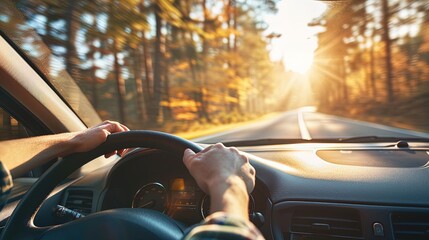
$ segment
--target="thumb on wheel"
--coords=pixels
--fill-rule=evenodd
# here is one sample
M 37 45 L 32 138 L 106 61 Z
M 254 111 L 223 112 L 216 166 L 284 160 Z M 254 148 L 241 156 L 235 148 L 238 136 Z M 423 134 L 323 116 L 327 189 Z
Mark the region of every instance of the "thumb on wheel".
M 191 149 L 187 148 L 184 152 L 183 159 L 183 163 L 184 161 L 185 166 L 188 166 L 188 163 L 191 157 L 195 155 L 195 151 L 194 153 Z

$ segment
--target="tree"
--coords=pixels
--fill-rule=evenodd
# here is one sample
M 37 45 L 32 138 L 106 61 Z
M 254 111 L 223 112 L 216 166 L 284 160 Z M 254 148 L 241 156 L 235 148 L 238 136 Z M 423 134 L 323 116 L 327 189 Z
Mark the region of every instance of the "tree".
M 391 43 L 389 27 L 390 14 L 389 9 L 388 0 L 382 0 L 383 24 L 383 38 L 385 46 L 385 53 L 386 75 L 386 81 L 387 97 L 386 102 L 390 103 L 394 100 L 393 87 L 393 82 L 392 84 L 393 79 L 391 57 Z
M 231 122 L 246 118 L 247 114 L 242 109 L 250 110 L 249 115 L 270 110 L 274 96 L 265 93 L 271 91 L 279 80 L 272 80 L 274 65 L 269 59 L 260 19 L 254 20 L 264 11 L 274 11 L 276 4 L 272 1 L 258 1 L 250 2 L 240 1 L 188 0 L 184 1 L 174 0 L 149 1 L 137 0 L 103 0 L 60 3 L 53 0 L 21 0 L 23 6 L 29 9 L 27 16 L 31 23 L 46 18 L 43 29 L 39 31 L 54 53 L 55 61 L 59 59 L 72 74 L 79 79 L 78 83 L 83 89 L 103 118 L 116 119 L 127 124 L 133 124 L 137 127 L 159 127 L 174 121 L 198 121 L 202 123 Z M 252 48 L 252 54 L 247 50 Z

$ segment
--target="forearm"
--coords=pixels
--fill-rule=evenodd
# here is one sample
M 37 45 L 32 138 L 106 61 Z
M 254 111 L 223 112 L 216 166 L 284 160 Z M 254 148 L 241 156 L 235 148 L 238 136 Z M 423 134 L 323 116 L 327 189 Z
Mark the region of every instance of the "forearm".
M 24 173 L 25 169 L 33 168 L 37 162 L 38 165 L 43 161 L 48 161 L 61 156 L 65 156 L 73 152 L 75 145 L 73 139 L 76 135 L 76 133 L 64 133 L 60 134 L 35 137 L 25 139 L 21 139 L 5 141 L 0 143 L 0 157 L 3 162 L 10 169 L 13 176 L 18 176 Z
M 196 181 L 201 190 L 210 195 L 210 207 L 211 215 L 207 217 L 203 223 L 192 230 L 185 238 L 186 240 L 207 239 L 263 239 L 263 237 L 256 227 L 249 220 L 248 206 L 249 198 L 249 194 L 253 189 L 255 185 L 255 169 L 251 166 L 248 158 L 235 148 L 227 148 L 219 143 L 208 147 L 198 153 L 188 149 L 184 152 L 183 162 Z
M 217 182 L 213 183 L 213 187 L 210 187 L 211 205 L 211 213 L 220 212 L 237 216 L 242 217 L 245 219 L 248 219 L 248 205 L 249 197 L 247 192 L 245 182 L 237 176 L 231 176 L 221 182 Z
M 63 157 L 75 152 L 86 152 L 93 149 L 103 143 L 111 133 L 130 131 L 127 127 L 115 121 L 104 121 L 104 122 L 83 131 L 42 136 L 38 137 L 23 139 L 12 140 L 4 142 L 0 142 L 0 158 L 8 167 L 10 169 L 13 176 L 18 176 L 35 167 L 45 163 L 51 160 L 59 157 Z M 105 154 L 105 157 L 109 157 L 115 154 L 121 155 L 124 150 L 116 150 Z
M 202 224 L 192 229 L 184 238 L 186 240 L 214 239 L 234 239 L 263 240 L 264 238 L 258 229 L 249 221 L 248 204 L 249 196 L 244 182 L 239 176 L 232 176 L 223 181 L 218 182 L 211 186 L 210 196 L 211 196 L 211 215 L 206 218 L 202 223 Z

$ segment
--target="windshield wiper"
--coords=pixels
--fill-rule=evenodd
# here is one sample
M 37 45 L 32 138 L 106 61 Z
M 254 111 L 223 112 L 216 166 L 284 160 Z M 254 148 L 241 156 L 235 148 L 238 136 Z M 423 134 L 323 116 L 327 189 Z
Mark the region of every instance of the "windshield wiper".
M 296 139 L 298 138 L 290 139 L 266 139 L 246 140 L 242 140 L 222 142 L 225 146 L 237 146 L 235 147 L 244 146 L 272 145 L 285 144 L 311 143 L 363 143 L 386 142 L 397 142 L 401 141 L 414 142 L 429 142 L 429 138 L 417 137 L 413 138 L 401 137 L 403 138 L 397 137 L 390 137 L 368 136 L 358 136 L 360 137 L 340 138 L 324 138 L 308 139 L 310 140 L 304 139 Z

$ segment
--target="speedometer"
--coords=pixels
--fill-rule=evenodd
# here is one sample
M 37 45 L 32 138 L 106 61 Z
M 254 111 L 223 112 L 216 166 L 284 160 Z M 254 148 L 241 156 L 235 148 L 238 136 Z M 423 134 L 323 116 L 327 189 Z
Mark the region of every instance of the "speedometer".
M 150 183 L 145 185 L 138 190 L 134 196 L 132 204 L 132 208 L 146 208 L 155 210 L 163 213 L 166 211 L 168 204 L 168 194 L 166 189 L 161 183 L 156 182 Z

